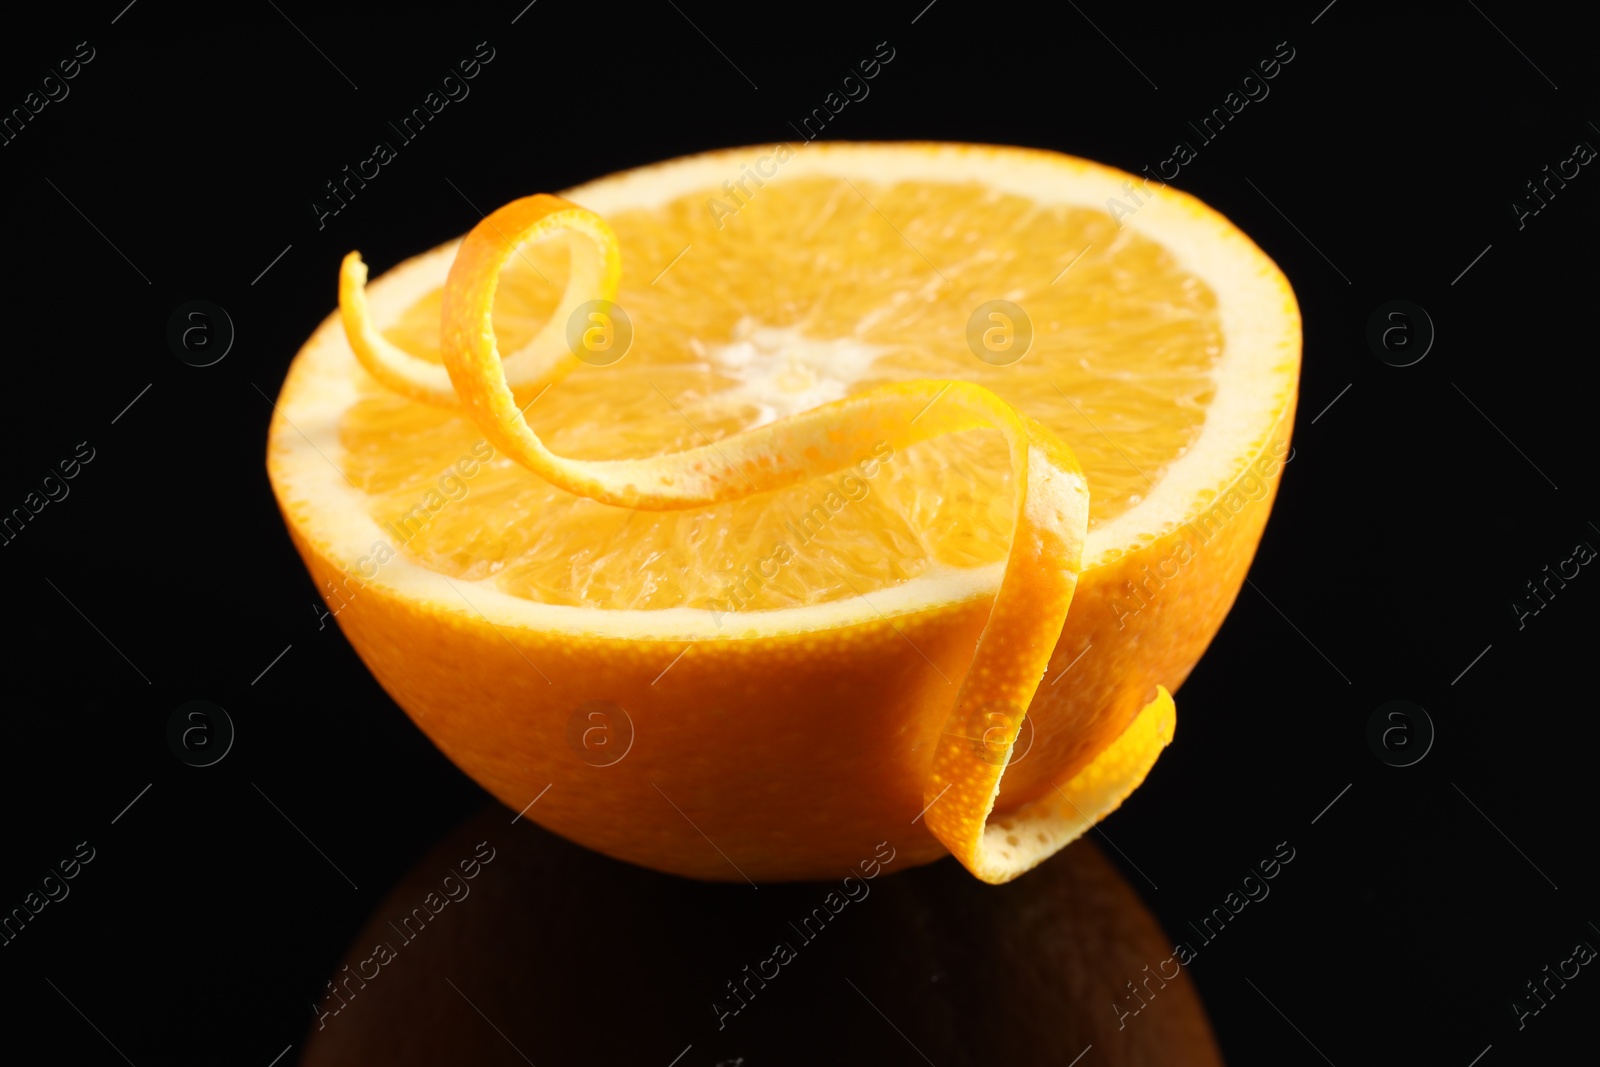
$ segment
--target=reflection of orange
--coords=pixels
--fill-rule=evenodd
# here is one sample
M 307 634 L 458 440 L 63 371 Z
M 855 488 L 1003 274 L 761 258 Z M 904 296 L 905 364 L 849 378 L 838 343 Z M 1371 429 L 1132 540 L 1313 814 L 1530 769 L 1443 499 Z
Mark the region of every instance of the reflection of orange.
M 1196 200 L 1162 189 L 1120 230 L 1099 208 L 1129 176 L 1048 152 L 932 145 L 809 145 L 721 231 L 703 204 L 752 152 L 715 153 L 601 180 L 559 199 L 533 196 L 496 211 L 464 240 L 405 263 L 364 291 L 365 268 L 352 256 L 342 279 L 343 322 L 328 320 L 296 358 L 274 419 L 268 467 L 293 537 L 316 578 L 365 586 L 338 619 L 379 680 L 448 755 L 516 811 L 551 786 L 527 817 L 602 851 L 656 868 L 712 879 L 817 877 L 849 865 L 861 841 L 889 840 L 911 864 L 951 851 L 984 880 L 1006 881 L 1072 840 L 1138 785 L 1174 729 L 1170 696 L 1208 643 L 1242 582 L 1287 451 L 1299 364 L 1299 314 L 1284 278 L 1248 239 Z M 593 297 L 614 297 L 633 322 L 632 350 L 610 366 L 585 365 L 564 348 L 564 312 Z M 625 760 L 597 769 L 566 743 L 569 713 L 595 699 L 625 708 L 637 737 Z M 1000 296 L 1024 309 L 1033 327 L 1028 353 L 1004 367 L 975 357 L 966 337 L 971 309 Z M 496 451 L 459 499 L 427 511 L 398 546 L 383 539 L 450 462 L 484 440 Z M 1036 733 L 1027 757 L 1006 767 L 1024 710 Z M 844 499 L 829 479 L 880 456 Z M 825 522 L 795 526 L 820 498 Z
M 692 1044 L 676 1067 L 744 1061 L 747 1066 L 923 1062 L 912 1045 L 937 1065 L 1067 1064 L 1092 1044 L 1077 1066 L 1217 1067 L 1222 1061 L 1188 967 L 1169 980 L 1155 975 L 1174 944 L 1094 841 L 1085 841 L 1011 886 L 992 892 L 949 861 L 897 874 L 901 858 L 877 870 L 869 841 L 825 882 L 750 887 L 690 882 L 616 862 L 519 822 L 495 805 L 466 821 L 430 850 L 375 908 L 330 974 L 342 994 L 308 1014 L 303 1067 L 481 1065 L 667 1064 Z M 445 905 L 419 930 L 405 919 L 485 840 L 494 851 L 462 900 Z M 396 952 L 374 979 L 350 979 L 381 942 Z M 731 1001 L 730 980 L 747 1006 L 720 1020 L 712 1004 Z M 1137 1004 L 1128 982 L 1150 1003 L 1137 1016 L 1119 1016 L 1116 1005 Z M 766 962 L 781 942 L 795 954 L 777 973 Z M 797 930 L 833 894 L 830 917 Z

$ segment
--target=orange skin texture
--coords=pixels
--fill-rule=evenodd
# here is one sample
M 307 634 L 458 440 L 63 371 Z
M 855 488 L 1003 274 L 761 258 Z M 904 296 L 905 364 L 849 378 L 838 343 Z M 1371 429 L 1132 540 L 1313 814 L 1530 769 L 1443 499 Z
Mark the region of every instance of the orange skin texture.
M 930 761 L 952 706 L 954 680 L 964 677 L 993 602 L 986 597 L 896 618 L 843 629 L 757 639 L 696 642 L 683 657 L 684 642 L 609 639 L 484 625 L 476 615 L 433 613 L 357 581 L 336 621 L 379 683 L 451 760 L 515 812 L 548 789 L 528 816 L 557 833 L 619 859 L 703 880 L 781 881 L 830 876 L 857 861 L 862 842 L 888 840 L 906 867 L 938 860 L 947 851 L 920 820 Z M 1046 678 L 1029 710 L 1034 745 L 1006 771 L 991 822 L 1066 780 L 1127 728 L 1159 683 L 1174 689 L 1198 661 L 1239 591 L 1275 494 L 1279 469 L 1264 499 L 1246 504 L 1120 631 L 1111 598 L 1146 565 L 1170 556 L 1180 531 L 1083 575 Z M 586 763 L 567 741 L 568 718 L 591 700 L 611 700 L 626 710 L 634 727 L 633 747 L 620 762 L 599 768 Z M 319 588 L 344 581 L 344 572 L 300 536 L 290 516 L 291 536 Z M 1292 404 L 1259 455 L 1289 438 Z M 1097 645 L 1058 683 L 1051 681 L 1089 643 Z
M 987 600 L 955 605 L 888 623 L 772 638 L 699 642 L 652 686 L 683 649 L 683 642 L 605 639 L 500 628 L 504 638 L 471 620 L 426 612 L 373 586 L 359 589 L 336 619 L 349 641 L 388 693 L 451 760 L 515 812 L 550 786 L 531 813 L 542 826 L 609 855 L 659 870 L 710 880 L 784 881 L 813 877 L 854 864 L 863 841 L 888 840 L 913 865 L 945 856 L 946 849 L 918 823 L 930 754 L 946 722 L 953 694 L 928 661 L 947 677 L 962 677 L 989 612 Z M 591 767 L 567 744 L 567 720 L 578 707 L 591 700 L 612 700 L 628 712 L 635 736 L 627 756 L 611 766 Z M 295 543 L 318 585 L 344 580 L 340 570 L 295 534 Z

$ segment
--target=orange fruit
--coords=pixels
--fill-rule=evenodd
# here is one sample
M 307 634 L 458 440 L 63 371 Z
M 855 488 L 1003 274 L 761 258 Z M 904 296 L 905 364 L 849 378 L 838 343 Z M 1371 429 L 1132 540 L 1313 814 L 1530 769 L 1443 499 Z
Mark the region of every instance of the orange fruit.
M 514 200 L 457 241 L 399 265 L 367 289 L 359 256 L 345 260 L 340 317 L 330 317 L 295 358 L 272 425 L 267 466 L 293 538 L 357 651 L 389 692 L 447 755 L 506 804 L 573 840 L 646 866 L 707 879 L 777 880 L 825 876 L 880 839 L 916 863 L 950 852 L 986 881 L 1011 879 L 1085 831 L 1140 783 L 1174 730 L 1171 697 L 1216 631 L 1242 582 L 1288 454 L 1299 367 L 1299 314 L 1287 281 L 1260 250 L 1216 212 L 1172 189 L 1145 189 L 1120 227 L 1103 206 L 1136 178 L 1054 153 L 966 145 L 813 145 L 712 153 L 602 179 L 563 195 Z

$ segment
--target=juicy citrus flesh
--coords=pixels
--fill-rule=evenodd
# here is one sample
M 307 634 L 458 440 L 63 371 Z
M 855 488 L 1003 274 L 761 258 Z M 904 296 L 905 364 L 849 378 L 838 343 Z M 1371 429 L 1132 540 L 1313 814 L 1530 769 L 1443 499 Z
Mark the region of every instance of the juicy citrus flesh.
M 1103 212 L 991 192 L 975 184 L 919 180 L 887 184 L 814 177 L 772 183 L 732 218 L 707 208 L 728 198 L 715 186 L 687 193 L 660 207 L 608 216 L 622 249 L 623 279 L 616 300 L 633 322 L 633 346 L 616 365 L 582 367 L 531 405 L 525 417 L 554 453 L 606 460 L 678 452 L 885 382 L 953 378 L 980 384 L 1069 441 L 1090 482 L 1092 526 L 1124 512 L 1192 441 L 1205 416 L 1222 339 L 1212 292 L 1157 242 L 1115 225 Z M 761 610 L 867 595 L 939 568 L 971 568 L 1002 561 L 1011 542 L 1014 489 L 1003 439 L 993 431 L 970 431 L 915 445 L 886 463 L 823 523 L 814 511 L 838 487 L 826 480 L 687 511 L 649 512 L 611 506 L 565 492 L 505 458 L 473 476 L 466 496 L 421 524 L 413 509 L 484 435 L 466 414 L 412 401 L 377 386 L 347 413 L 341 434 L 346 474 L 371 495 L 372 517 L 412 533 L 404 548 L 422 563 L 457 578 L 493 578 L 508 593 L 547 603 L 603 608 Z M 523 247 L 501 277 L 494 323 L 503 351 L 514 351 L 550 316 L 565 285 L 566 247 L 553 241 Z M 1033 322 L 1033 342 L 1020 361 L 999 367 L 978 359 L 968 344 L 968 316 L 991 298 L 1012 300 Z M 384 335 L 413 355 L 438 362 L 441 292 L 423 295 Z M 796 551 L 770 581 L 741 583 L 743 569 L 782 542 Z
M 376 576 L 366 569 L 380 530 L 394 531 L 360 462 L 363 418 L 387 410 L 396 420 L 370 453 L 403 453 L 462 417 L 381 396 L 330 319 L 296 359 L 275 416 L 269 470 L 296 543 L 318 581 L 361 593 L 338 620 L 372 671 L 443 751 L 514 808 L 551 785 L 535 816 L 548 827 L 625 859 L 709 879 L 822 877 L 865 836 L 885 836 L 917 863 L 951 850 L 985 881 L 1010 879 L 1082 833 L 1138 785 L 1173 732 L 1171 699 L 1235 597 L 1269 509 L 1292 421 L 1299 354 L 1298 310 L 1282 274 L 1236 229 L 1192 199 L 1164 190 L 1107 247 L 1134 246 L 1175 277 L 1172 290 L 1129 288 L 1130 307 L 1144 301 L 1168 327 L 1126 339 L 1208 334 L 1214 343 L 1177 344 L 1203 372 L 1132 374 L 1113 357 L 1106 376 L 1158 398 L 1132 414 L 1168 445 L 1118 439 L 1120 416 L 1050 383 L 1086 427 L 1078 432 L 1039 427 L 1045 447 L 1066 438 L 1080 457 L 1093 455 L 1090 430 L 1144 487 L 1119 496 L 1111 474 L 1096 502 L 1075 601 L 1036 694 L 1041 658 L 973 657 L 980 635 L 1032 636 L 1040 618 L 1066 609 L 1012 594 L 1004 626 L 994 588 L 1026 571 L 1004 545 L 952 563 L 924 536 L 928 566 L 858 597 L 868 570 L 835 569 L 853 589 L 741 613 L 732 630 L 682 607 L 601 609 L 526 595 L 495 561 L 506 530 L 481 523 L 466 530 L 456 572 L 427 559 L 420 532 Z M 599 432 L 572 441 L 542 405 L 609 368 L 584 368 L 549 393 L 516 398 L 556 454 L 581 457 L 661 455 L 711 438 L 736 451 L 753 427 L 839 393 L 883 392 L 885 353 L 869 349 L 872 379 L 848 380 L 863 363 L 855 337 L 820 340 L 740 316 L 724 349 L 683 341 L 703 361 L 690 372 L 724 387 L 699 394 L 708 417 L 725 410 L 711 396 L 744 402 L 725 427 L 685 418 L 694 436 L 633 441 L 646 416 L 590 419 Z M 1128 176 L 1047 152 L 938 145 L 811 146 L 785 178 L 892 195 L 897 188 L 980 189 L 982 203 L 1022 194 L 1039 216 L 1085 217 Z M 615 221 L 692 200 L 752 153 L 741 149 L 626 173 L 570 193 Z M 426 365 L 441 358 L 428 342 L 453 244 L 407 263 L 374 284 L 375 321 Z M 506 271 L 492 318 L 505 352 L 540 328 L 561 289 L 561 249 L 525 247 Z M 981 513 L 1006 475 L 1005 446 L 968 432 L 901 449 L 884 471 L 927 452 L 918 469 L 949 486 L 952 462 L 996 461 L 966 504 Z M 561 725 L 599 696 L 628 717 L 631 759 L 595 773 L 574 763 Z M 1020 708 L 997 745 L 948 713 L 957 680 L 965 693 L 998 667 L 1002 688 L 1027 704 L 1027 743 L 1015 734 Z M 464 501 L 459 479 L 413 480 L 430 531 L 508 474 L 504 459 L 474 472 Z M 867 496 L 832 516 L 834 523 L 868 503 L 903 519 L 881 473 Z M 1098 249 L 1062 249 L 1051 286 L 1072 280 Z M 694 255 L 686 244 L 643 284 L 657 289 Z M 1008 533 L 1026 494 L 1016 494 L 991 525 Z M 567 558 L 562 564 L 576 589 L 596 563 Z M 968 746 L 1010 765 L 973 772 Z M 934 266 L 930 304 L 959 276 Z M 893 221 L 874 203 L 873 217 L 900 231 L 923 224 L 916 215 Z M 937 787 L 954 751 L 962 763 L 947 795 Z M 655 396 L 694 402 L 695 389 L 677 393 L 649 381 Z M 482 434 L 446 439 L 481 455 Z M 692 513 L 639 513 L 630 521 L 692 518 Z M 967 380 L 991 373 L 969 355 Z M 727 226 L 758 218 L 751 202 Z M 624 272 L 622 306 L 639 279 Z

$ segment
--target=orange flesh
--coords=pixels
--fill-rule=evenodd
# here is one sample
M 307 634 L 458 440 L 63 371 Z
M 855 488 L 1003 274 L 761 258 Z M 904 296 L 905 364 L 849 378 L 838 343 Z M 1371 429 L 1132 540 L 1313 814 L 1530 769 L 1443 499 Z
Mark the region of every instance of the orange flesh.
M 579 458 L 641 457 L 673 452 L 727 437 L 781 415 L 785 386 L 834 388 L 843 396 L 886 381 L 957 378 L 987 387 L 1070 443 L 1090 482 L 1090 526 L 1114 517 L 1136 501 L 1198 434 L 1222 342 L 1212 293 L 1153 242 L 1119 230 L 1098 211 L 1039 207 L 1019 197 L 921 181 L 883 187 L 807 178 L 772 185 L 719 231 L 705 205 L 712 191 L 608 218 L 622 246 L 624 272 L 617 300 L 633 320 L 636 337 L 627 357 L 610 367 L 582 367 L 532 404 L 525 417 L 554 453 Z M 609 608 L 718 607 L 749 562 L 767 557 L 778 540 L 796 546 L 795 557 L 742 601 L 747 610 L 804 605 L 865 594 L 944 567 L 970 567 L 1004 560 L 1010 542 L 1014 489 L 1004 441 L 997 431 L 965 431 L 907 447 L 865 484 L 866 495 L 818 522 L 799 524 L 838 487 L 839 475 L 715 505 L 661 513 L 614 507 L 565 492 L 502 456 L 465 479 L 446 471 L 484 439 L 468 415 L 407 400 L 373 384 L 371 395 L 351 408 L 342 426 L 346 474 L 372 496 L 371 515 L 406 531 L 403 551 L 453 578 L 495 577 L 506 592 L 547 603 Z M 493 320 L 503 351 L 514 351 L 550 315 L 566 279 L 565 248 L 555 241 L 525 247 L 503 272 Z M 998 296 L 1020 304 L 1034 321 L 1034 346 L 1016 365 L 992 368 L 968 349 L 966 315 L 972 307 Z M 416 303 L 385 336 L 425 360 L 439 362 L 439 292 Z M 750 368 L 764 369 L 768 380 L 749 385 Z

